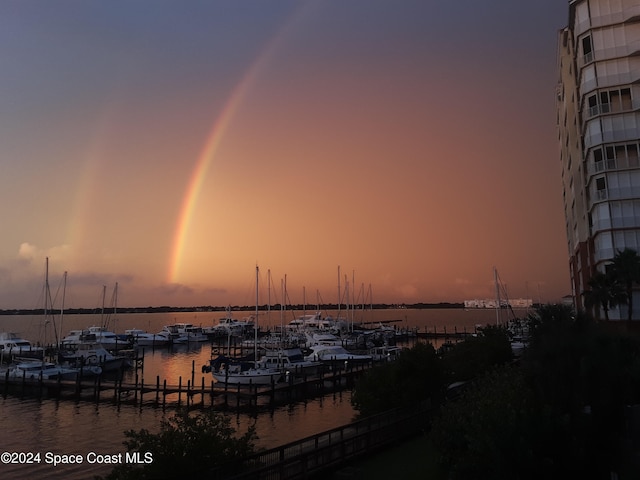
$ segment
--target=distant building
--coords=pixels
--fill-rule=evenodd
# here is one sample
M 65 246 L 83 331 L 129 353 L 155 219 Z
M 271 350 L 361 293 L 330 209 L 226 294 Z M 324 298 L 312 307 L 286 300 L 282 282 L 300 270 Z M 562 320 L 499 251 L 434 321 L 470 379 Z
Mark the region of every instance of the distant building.
M 570 0 L 569 5 L 569 25 L 558 33 L 558 58 L 557 116 L 568 254 L 575 307 L 583 308 L 582 292 L 587 288 L 587 282 L 594 272 L 603 270 L 618 251 L 628 247 L 640 252 L 640 7 L 637 0 Z M 611 319 L 626 318 L 626 306 L 610 311 Z M 634 303 L 640 306 L 640 298 L 634 298 Z
M 468 309 L 481 308 L 495 309 L 497 307 L 498 299 L 473 299 L 473 300 L 464 300 L 464 308 Z M 509 306 L 512 308 L 531 308 L 534 302 L 530 299 L 518 298 L 520 299 L 501 299 L 500 304 L 501 308 L 505 308 Z

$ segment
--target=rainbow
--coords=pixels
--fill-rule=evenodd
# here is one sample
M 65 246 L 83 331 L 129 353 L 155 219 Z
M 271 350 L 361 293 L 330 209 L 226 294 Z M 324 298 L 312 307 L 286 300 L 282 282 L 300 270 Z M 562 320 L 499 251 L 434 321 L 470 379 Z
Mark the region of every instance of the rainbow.
M 173 240 L 170 263 L 167 281 L 173 284 L 178 283 L 183 254 L 195 207 L 209 166 L 212 162 L 234 115 L 250 87 L 279 44 L 293 26 L 313 2 L 300 2 L 283 25 L 275 34 L 261 51 L 232 92 L 212 127 L 194 167 L 183 198 Z

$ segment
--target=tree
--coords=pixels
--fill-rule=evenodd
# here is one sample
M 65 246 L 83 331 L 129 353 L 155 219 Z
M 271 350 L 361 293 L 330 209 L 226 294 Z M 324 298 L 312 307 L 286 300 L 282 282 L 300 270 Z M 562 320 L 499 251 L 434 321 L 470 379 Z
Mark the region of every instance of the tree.
M 120 464 L 107 476 L 108 480 L 195 478 L 205 478 L 209 476 L 212 469 L 225 463 L 244 458 L 254 452 L 255 428 L 251 426 L 245 434 L 237 437 L 235 431 L 230 425 L 230 419 L 217 412 L 210 411 L 190 416 L 189 411 L 185 410 L 161 422 L 160 433 L 154 434 L 145 429 L 138 431 L 131 430 L 124 432 L 128 440 L 123 442 L 129 452 L 139 452 L 144 460 L 145 453 L 152 462 L 142 465 Z
M 471 337 L 454 345 L 452 349 L 443 355 L 444 368 L 449 377 L 449 382 L 462 381 L 467 381 L 499 365 L 505 364 L 514 358 L 506 328 L 488 325 L 482 328 L 482 334 L 475 337 Z
M 618 251 L 614 257 L 610 267 L 610 271 L 614 278 L 624 286 L 626 293 L 626 298 L 628 306 L 628 321 L 631 322 L 633 314 L 633 286 L 640 282 L 640 257 L 634 249 L 625 248 L 624 250 Z
M 599 319 L 600 308 L 604 312 L 605 320 L 609 322 L 609 310 L 617 305 L 626 301 L 626 295 L 622 288 L 620 283 L 616 281 L 611 273 L 607 274 L 598 272 L 589 279 L 588 283 L 589 289 L 584 291 L 583 294 L 585 301 L 585 306 L 589 309 L 595 308 L 596 314 L 596 319 Z
M 368 416 L 392 409 L 413 406 L 417 403 L 432 398 L 434 400 L 442 394 L 444 385 L 441 362 L 432 345 L 424 343 L 418 343 L 413 348 L 403 351 L 397 360 L 376 367 L 369 370 L 357 381 L 351 401 L 353 406 L 363 417 Z

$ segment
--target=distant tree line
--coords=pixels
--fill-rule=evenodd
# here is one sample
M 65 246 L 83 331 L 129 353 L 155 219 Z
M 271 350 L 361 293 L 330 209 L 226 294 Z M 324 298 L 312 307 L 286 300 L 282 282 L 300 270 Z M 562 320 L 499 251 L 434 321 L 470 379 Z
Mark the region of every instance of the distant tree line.
M 237 306 L 196 306 L 180 307 L 170 306 L 120 307 L 116 308 L 112 307 L 98 308 L 64 308 L 64 314 L 92 314 L 103 313 L 107 314 L 122 313 L 155 313 L 194 312 L 218 312 L 227 310 L 236 311 L 254 311 L 256 307 L 249 305 Z M 464 308 L 464 303 L 452 303 L 442 302 L 437 303 L 393 304 L 354 305 L 349 307 L 345 304 L 340 305 L 340 310 L 345 311 L 349 308 L 354 308 L 357 310 L 378 309 L 396 309 L 400 308 L 413 309 L 449 309 Z M 45 315 L 44 308 L 35 309 L 0 309 L 0 315 Z M 301 304 L 286 305 L 286 310 L 311 311 L 319 307 Z M 281 304 L 276 303 L 270 306 L 266 304 L 259 306 L 259 311 L 276 310 L 281 309 Z M 338 304 L 320 304 L 319 311 L 338 310 Z M 50 309 L 48 313 L 58 313 L 60 310 Z

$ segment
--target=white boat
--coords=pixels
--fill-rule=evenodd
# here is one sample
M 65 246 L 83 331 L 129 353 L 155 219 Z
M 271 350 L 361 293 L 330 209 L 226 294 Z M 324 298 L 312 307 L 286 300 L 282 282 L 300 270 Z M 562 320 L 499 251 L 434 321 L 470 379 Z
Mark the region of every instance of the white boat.
M 307 373 L 318 369 L 322 364 L 320 361 L 306 360 L 300 348 L 282 348 L 284 349 L 269 350 L 263 355 L 257 363 L 258 367 L 270 369 L 278 370 L 284 374 Z
M 141 347 L 162 347 L 167 345 L 170 343 L 170 339 L 165 335 L 149 333 L 140 329 L 133 328 L 125 330 L 124 333 L 128 338 L 130 338 L 134 345 Z
M 71 330 L 62 340 L 60 345 L 64 348 L 74 348 L 83 343 L 97 343 L 110 350 L 130 348 L 131 344 L 127 340 L 120 337 L 113 332 L 107 331 L 106 328 L 99 326 L 92 326 L 87 329 L 77 330 Z
M 343 342 L 340 338 L 335 335 L 331 333 L 324 332 L 318 331 L 313 332 L 305 332 L 307 340 L 307 346 L 311 347 L 315 345 L 334 345 L 341 346 Z
M 238 320 L 232 316 L 230 308 L 227 308 L 225 316 L 220 318 L 219 319 L 217 324 L 209 327 L 203 327 L 203 334 L 215 336 L 225 336 L 227 335 L 240 336 L 254 328 L 255 324 L 253 316 Z
M 269 385 L 280 382 L 284 375 L 279 370 L 270 368 L 260 368 L 253 367 L 243 370 L 241 364 L 223 364 L 220 369 L 211 371 L 213 378 L 218 382 L 236 385 Z
M 17 356 L 22 357 L 31 357 L 42 358 L 44 354 L 44 350 L 42 347 L 34 346 L 28 341 L 19 337 L 17 334 L 8 332 L 0 332 L 0 357 L 9 360 L 13 357 Z
M 113 371 L 131 366 L 131 362 L 127 357 L 121 356 L 116 356 L 112 354 L 99 344 L 89 343 L 82 343 L 77 345 L 75 349 L 60 353 L 61 361 L 66 361 L 79 367 L 80 366 L 100 366 L 103 372 Z
M 207 336 L 203 332 L 202 328 L 194 326 L 189 323 L 177 323 L 170 325 L 165 325 L 160 333 L 162 335 L 166 335 L 175 344 L 188 343 L 205 342 L 209 340 Z
M 394 361 L 399 357 L 403 350 L 401 347 L 395 346 L 391 346 L 383 345 L 385 346 L 374 347 L 369 350 L 369 353 L 374 361 Z
M 53 363 L 35 360 L 22 360 L 15 364 L 8 367 L 9 368 L 2 373 L 10 379 L 40 380 L 75 379 L 79 374 L 79 369 L 75 368 L 58 365 Z
M 250 384 L 255 385 L 267 385 L 281 381 L 283 376 L 279 369 L 273 368 L 266 368 L 259 366 L 256 361 L 258 344 L 257 333 L 258 329 L 256 324 L 254 331 L 254 359 L 253 366 L 247 367 L 247 363 L 241 363 L 229 362 L 214 366 L 214 361 L 210 362 L 212 366 L 211 371 L 213 377 L 217 382 L 224 383 L 228 385 L 246 385 Z M 258 288 L 259 276 L 259 269 L 256 265 L 256 307 L 255 318 L 258 319 L 259 299 L 259 292 Z
M 334 362 L 337 361 L 347 361 L 364 362 L 373 360 L 371 355 L 361 355 L 350 352 L 340 345 L 315 345 L 311 347 L 311 353 L 303 358 L 309 361 Z

